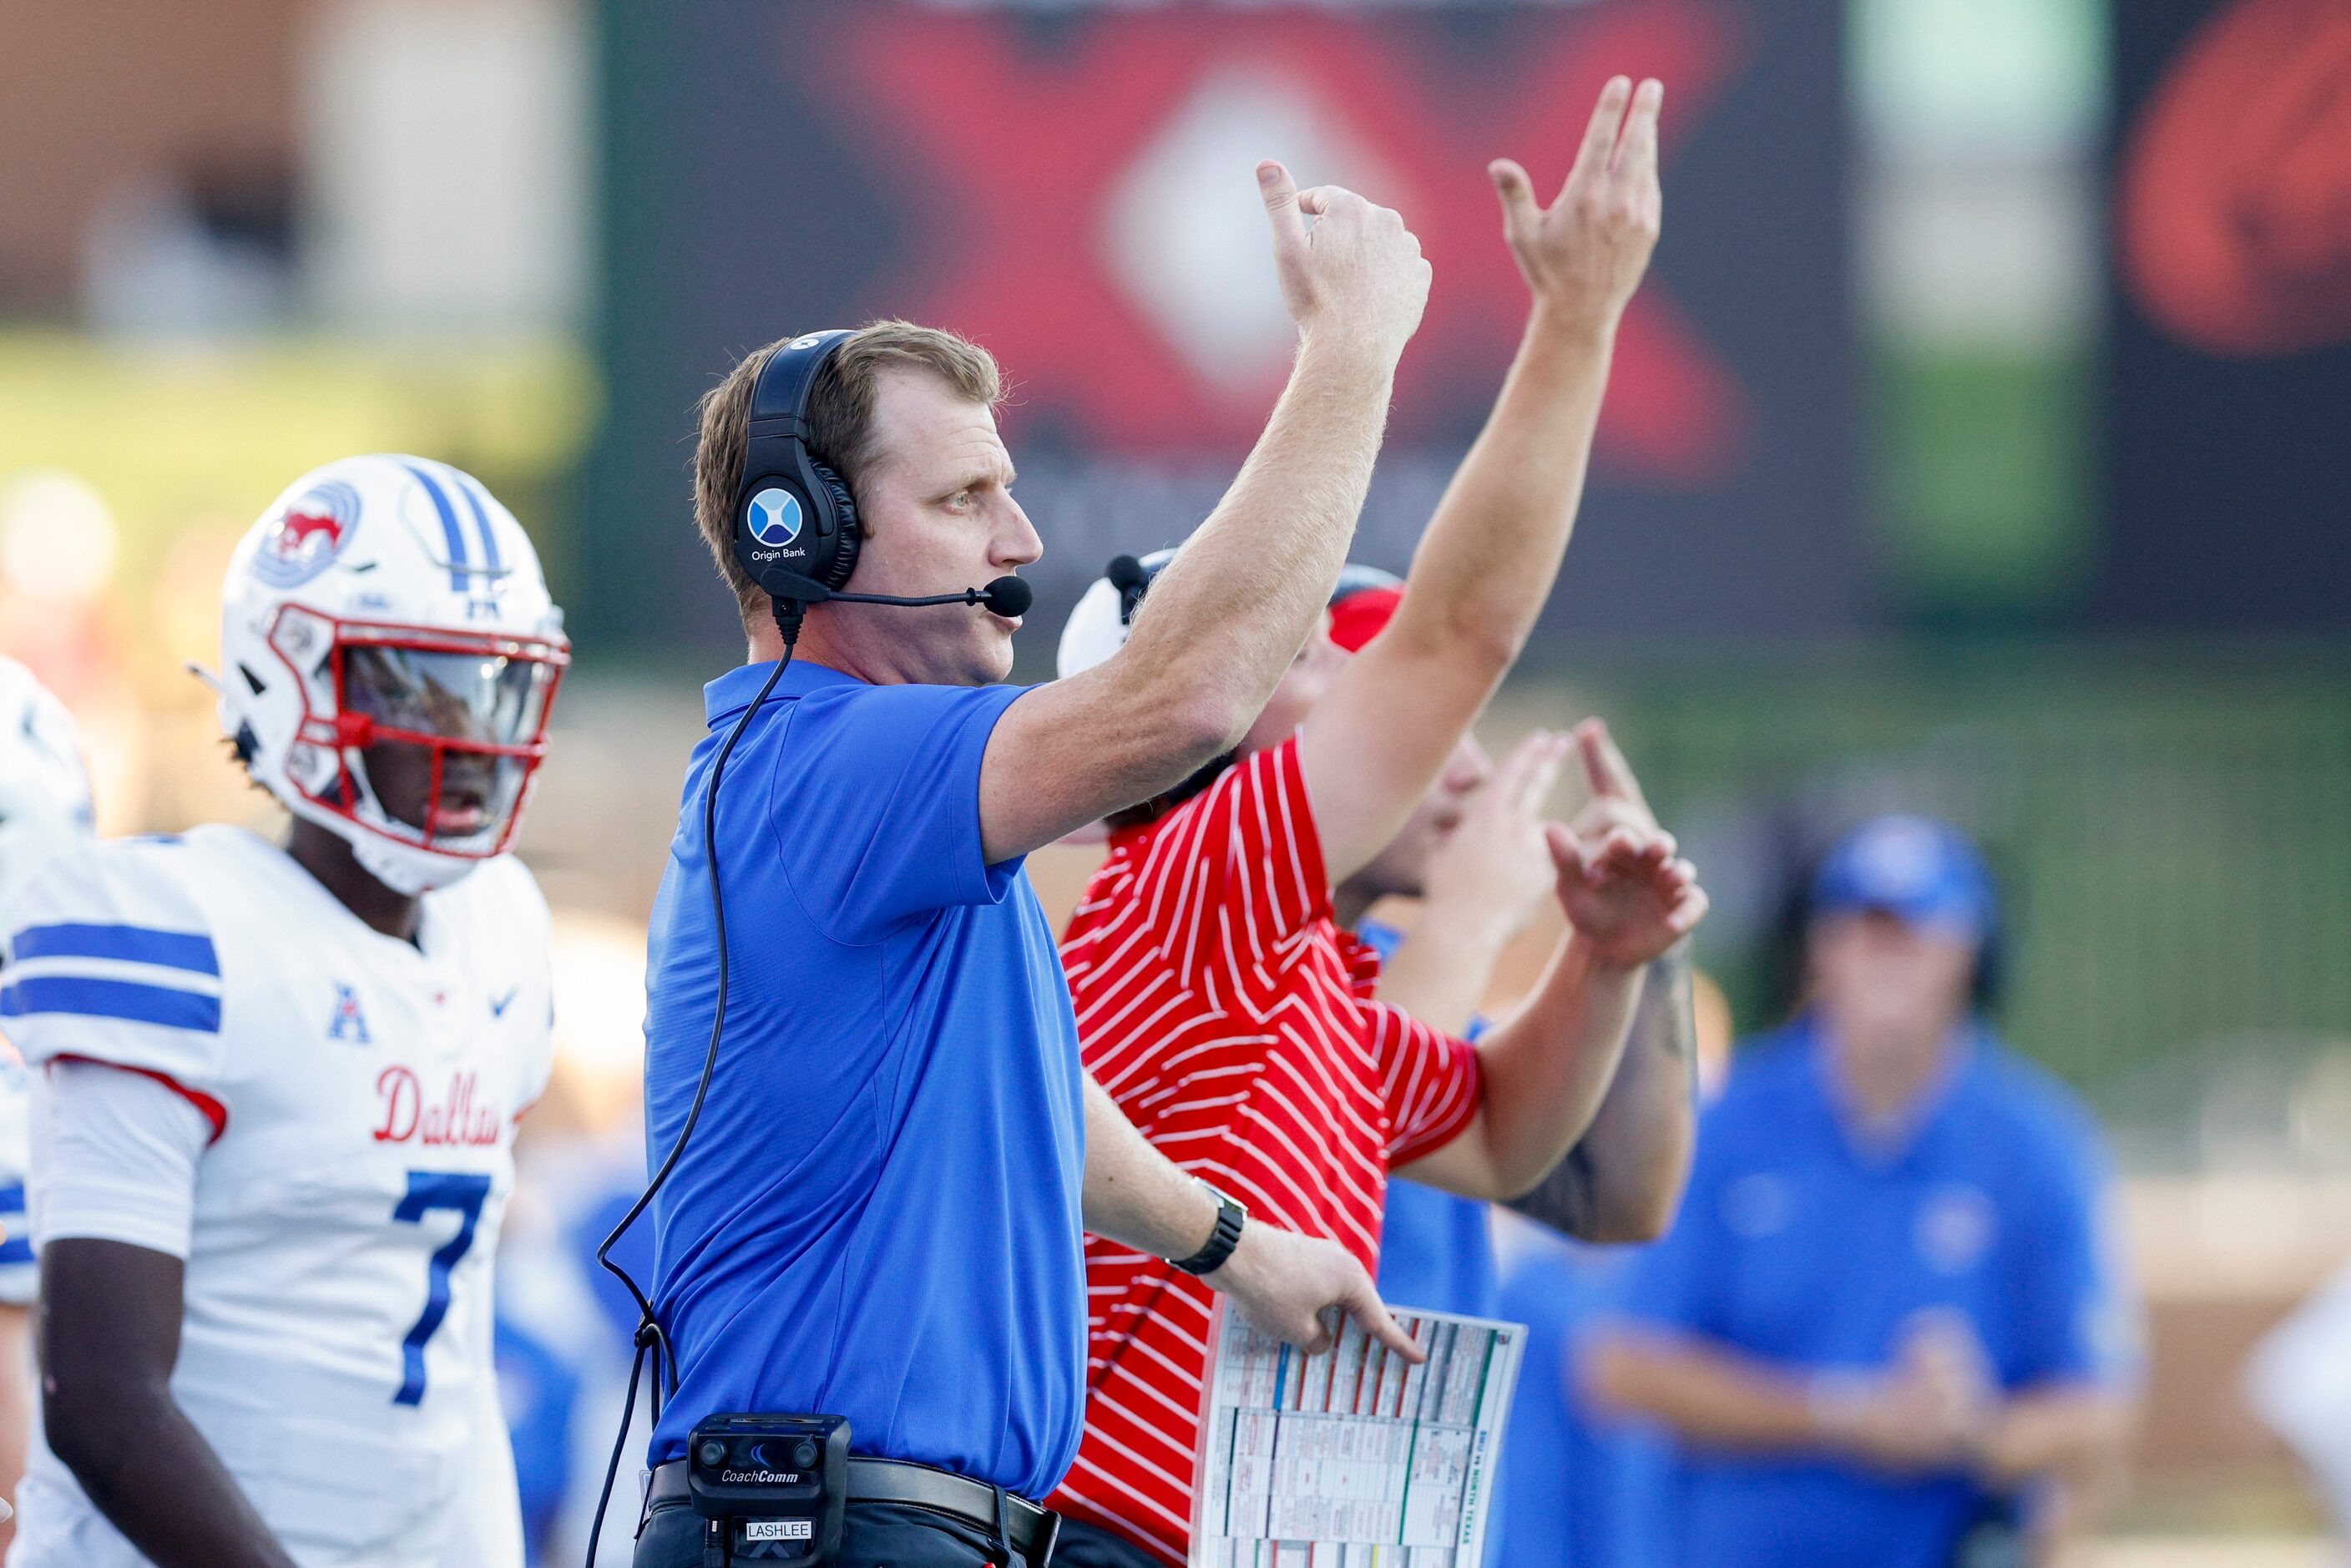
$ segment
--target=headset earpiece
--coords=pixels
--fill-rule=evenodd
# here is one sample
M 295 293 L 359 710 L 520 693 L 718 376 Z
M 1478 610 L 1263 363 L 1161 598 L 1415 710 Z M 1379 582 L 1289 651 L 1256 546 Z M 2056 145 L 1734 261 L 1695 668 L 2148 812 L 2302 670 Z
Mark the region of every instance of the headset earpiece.
M 825 571 L 810 573 L 830 590 L 844 589 L 855 569 L 862 548 L 862 528 L 855 501 L 844 480 L 831 467 L 811 460 L 810 469 L 829 501 L 834 535 L 830 560 Z
M 851 332 L 835 329 L 801 336 L 775 350 L 758 373 L 749 406 L 744 465 L 735 501 L 733 543 L 736 559 L 747 577 L 777 601 L 779 617 L 789 604 L 804 605 L 821 596 L 807 590 L 810 581 L 827 591 L 844 588 L 855 565 L 861 540 L 853 498 L 839 475 L 815 459 L 807 447 L 809 398 L 819 371 Z

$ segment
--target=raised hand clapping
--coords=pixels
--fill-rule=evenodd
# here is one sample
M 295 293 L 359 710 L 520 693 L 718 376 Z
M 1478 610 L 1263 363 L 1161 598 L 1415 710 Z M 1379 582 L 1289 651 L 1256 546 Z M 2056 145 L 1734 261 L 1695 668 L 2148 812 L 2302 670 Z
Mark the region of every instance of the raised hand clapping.
M 1708 905 L 1690 862 L 1677 857 L 1676 841 L 1656 826 L 1623 758 L 1599 721 L 1586 721 L 1574 734 L 1593 798 L 1573 827 L 1552 824 L 1545 833 L 1557 874 L 1557 891 L 1562 911 L 1581 940 L 1604 962 L 1629 968 L 1657 957 L 1698 925 Z

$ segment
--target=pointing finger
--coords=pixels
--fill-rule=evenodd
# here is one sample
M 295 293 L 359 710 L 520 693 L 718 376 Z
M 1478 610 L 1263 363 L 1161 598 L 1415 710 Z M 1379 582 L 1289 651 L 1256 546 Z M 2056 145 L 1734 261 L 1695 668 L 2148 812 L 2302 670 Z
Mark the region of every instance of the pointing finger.
M 1636 184 L 1655 182 L 1657 165 L 1658 123 L 1664 92 L 1663 83 L 1655 78 L 1645 78 L 1635 92 L 1614 167 L 1620 179 Z
M 1621 798 L 1624 792 L 1607 755 L 1608 738 L 1604 721 L 1592 717 L 1578 725 L 1573 733 L 1590 791 L 1593 797 L 1605 799 Z
M 1628 77 L 1612 77 L 1604 88 L 1588 123 L 1584 137 L 1562 191 L 1572 186 L 1579 176 L 1594 179 L 1609 169 L 1633 86 Z
M 1406 1333 L 1381 1301 L 1368 1278 L 1359 1278 L 1345 1301 L 1351 1315 L 1374 1338 L 1413 1365 L 1426 1362 L 1427 1353 Z
M 1588 866 L 1587 851 L 1573 830 L 1565 824 L 1552 822 L 1545 825 L 1545 839 L 1556 869 L 1563 877 L 1582 877 Z
M 1646 811 L 1646 804 L 1636 778 L 1604 722 L 1593 717 L 1578 726 L 1575 734 L 1593 794 L 1631 801 Z
M 1307 237 L 1300 194 L 1289 172 L 1280 162 L 1269 160 L 1257 165 L 1257 177 L 1273 230 L 1275 248 L 1278 255 L 1290 253 L 1304 246 Z

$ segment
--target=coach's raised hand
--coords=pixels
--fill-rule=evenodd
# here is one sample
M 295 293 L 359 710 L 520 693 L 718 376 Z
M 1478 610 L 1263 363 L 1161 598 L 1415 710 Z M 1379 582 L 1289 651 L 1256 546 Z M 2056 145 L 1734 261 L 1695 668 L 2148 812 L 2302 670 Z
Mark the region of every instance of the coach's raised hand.
M 1520 163 L 1499 158 L 1489 168 L 1502 204 L 1506 240 L 1534 296 L 1518 351 L 1489 419 L 1445 494 L 1416 551 L 1404 598 L 1384 634 L 1353 659 L 1306 725 L 1301 750 L 1331 877 L 1343 881 L 1386 847 L 1519 653 L 1550 595 L 1576 513 L 1622 313 L 1643 276 L 1659 229 L 1656 140 L 1662 85 L 1617 76 L 1604 86 L 1557 199 L 1540 207 Z M 1296 238 L 1269 186 L 1287 289 Z
M 1635 89 L 1628 78 L 1616 77 L 1605 85 L 1565 183 L 1550 207 L 1538 206 L 1527 172 L 1510 158 L 1497 159 L 1488 167 L 1502 206 L 1505 235 L 1520 269 L 1536 297 L 1538 311 L 1556 314 L 1562 324 L 1611 332 L 1643 277 L 1660 230 L 1662 197 L 1658 175 L 1657 136 L 1664 86 L 1647 78 Z
M 1282 164 L 1270 161 L 1258 165 L 1257 174 L 1272 226 L 1275 258 L 1286 307 L 1307 340 L 1337 338 L 1373 352 L 1391 366 L 1419 325 L 1430 286 L 1432 271 L 1399 213 L 1337 186 L 1318 186 L 1301 192 Z
M 1032 691 L 1010 707 L 993 733 L 982 781 L 982 820 L 990 862 L 1025 852 L 1119 809 L 1155 798 L 1240 741 L 1317 623 L 1350 543 L 1382 436 L 1396 362 L 1420 319 L 1432 274 L 1400 215 L 1334 186 L 1299 191 L 1280 163 L 1261 162 L 1255 172 L 1271 222 L 1274 262 L 1301 341 L 1288 384 L 1262 435 L 1222 501 L 1155 580 L 1122 651 L 1104 664 Z

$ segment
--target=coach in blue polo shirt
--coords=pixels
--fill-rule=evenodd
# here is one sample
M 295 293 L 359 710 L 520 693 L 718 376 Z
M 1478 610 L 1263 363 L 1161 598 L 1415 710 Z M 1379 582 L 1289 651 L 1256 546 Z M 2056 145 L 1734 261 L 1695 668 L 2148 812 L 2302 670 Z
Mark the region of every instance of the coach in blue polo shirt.
M 1262 1227 L 1154 1154 L 1081 1071 L 1071 1006 L 1050 932 L 1019 868 L 1026 852 L 1176 785 L 1241 737 L 1313 627 L 1345 553 L 1377 448 L 1397 357 L 1418 322 L 1429 270 L 1397 216 L 1330 187 L 1300 195 L 1278 164 L 1259 168 L 1283 292 L 1301 335 L 1290 386 L 1232 490 L 1166 570 L 1123 653 L 1087 674 L 1030 690 L 1004 686 L 1017 622 L 975 607 L 816 603 L 788 663 L 728 757 L 710 835 L 703 821 L 715 759 L 786 653 L 770 605 L 734 557 L 733 535 L 755 389 L 772 354 L 816 350 L 800 438 L 852 497 L 863 546 L 848 587 L 862 594 L 932 595 L 985 583 L 1039 558 L 1041 542 L 1010 492 L 1015 473 L 993 419 L 1000 382 L 986 352 L 953 335 L 901 322 L 755 351 L 705 401 L 695 472 L 696 519 L 740 605 L 751 661 L 707 687 L 710 735 L 695 751 L 650 936 L 646 1088 L 650 1148 L 660 1160 L 686 1124 L 711 1040 L 717 985 L 710 862 L 723 877 L 729 972 L 724 1036 L 694 1134 L 657 1197 L 654 1309 L 674 1348 L 679 1380 L 655 1431 L 641 1568 L 705 1562 L 680 1458 L 694 1427 L 715 1413 L 829 1414 L 852 1424 L 849 1516 L 837 1564 L 1043 1564 L 1050 1518 L 1022 1500 L 1049 1492 L 1076 1454 L 1085 1391 L 1082 1227 L 1190 1267 L 1267 1327 L 1309 1345 L 1328 1338 L 1321 1312 L 1340 1306 L 1409 1353 L 1363 1271 L 1339 1246 Z
M 1693 1568 L 1921 1568 L 2013 1562 L 2022 1538 L 2054 1530 L 2119 1456 L 2129 1425 L 2137 1370 L 2135 1317 L 2105 1228 L 2109 1180 L 2096 1132 L 2069 1092 L 1996 1042 L 1978 1009 L 1996 923 L 1992 887 L 1975 849 L 1946 824 L 1899 815 L 1870 821 L 1832 851 L 1815 879 L 1807 941 L 1809 1007 L 1793 1023 L 1740 1051 L 1723 1098 L 1702 1121 L 1694 1175 L 1676 1228 L 1636 1266 L 1627 1322 L 1592 1359 L 1593 1380 L 1606 1402 L 1655 1416 L 1675 1432 L 1681 1453 L 1680 1562 Z

